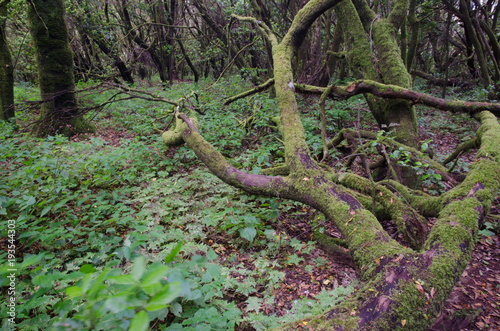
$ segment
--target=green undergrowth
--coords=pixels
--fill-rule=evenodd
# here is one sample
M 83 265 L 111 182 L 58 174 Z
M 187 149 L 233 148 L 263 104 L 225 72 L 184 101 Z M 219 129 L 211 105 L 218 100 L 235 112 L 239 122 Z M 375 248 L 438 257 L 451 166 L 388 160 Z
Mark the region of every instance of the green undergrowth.
M 116 103 L 91 116 L 101 128 L 113 128 L 112 135 L 124 131 L 124 138 L 111 139 L 107 134 L 84 137 L 75 142 L 61 136 L 38 139 L 16 131 L 11 125 L 3 123 L 0 127 L 0 212 L 2 244 L 5 248 L 0 254 L 0 283 L 3 298 L 9 297 L 10 275 L 15 268 L 16 327 L 21 330 L 60 330 L 121 329 L 142 330 L 152 327 L 163 330 L 203 330 L 212 329 L 227 330 L 248 325 L 260 330 L 319 313 L 352 291 L 353 284 L 322 292 L 317 298 L 297 300 L 286 318 L 263 313 L 272 309 L 275 290 L 284 279 L 283 266 L 320 262 L 303 260 L 301 253 L 315 248 L 314 242 L 304 243 L 277 233 L 272 226 L 283 212 L 298 205 L 274 199 L 250 196 L 223 183 L 198 162 L 193 152 L 185 147 L 166 148 L 152 126 L 153 121 L 160 127 L 168 122 L 168 118 L 157 120 L 166 114 L 168 107 L 140 100 Z M 255 172 L 282 159 L 279 152 L 282 148 L 278 131 L 274 140 L 264 139 L 264 132 L 273 132 L 267 114 L 276 114 L 275 103 L 258 96 L 224 109 L 220 108 L 221 99 L 215 99 L 200 86 L 190 85 L 159 93 L 173 99 L 186 94 L 187 89 L 199 89 L 199 98 L 204 101 L 206 115 L 201 117 L 203 135 L 243 168 Z M 87 106 L 106 101 L 112 94 L 98 93 L 81 97 L 81 103 Z M 237 124 L 249 116 L 255 117 L 251 132 Z M 19 96 L 29 101 L 35 91 L 21 88 Z M 233 86 L 235 94 L 246 87 L 239 83 L 221 82 Z M 10 307 L 2 304 L 0 314 L 6 317 Z M 4 318 L 2 327 L 7 327 L 8 320 Z M 244 263 L 234 253 L 245 258 Z
M 19 330 L 60 330 L 121 329 L 142 330 L 152 327 L 161 330 L 221 330 L 253 328 L 263 330 L 320 314 L 353 291 L 354 285 L 333 286 L 313 298 L 304 295 L 276 316 L 276 290 L 282 285 L 287 267 L 302 266 L 308 273 L 329 263 L 321 257 L 309 261 L 306 254 L 317 248 L 315 242 L 302 242 L 279 231 L 282 216 L 303 209 L 300 204 L 273 198 L 255 197 L 226 185 L 208 171 L 189 148 L 183 146 L 166 148 L 155 128 L 166 130 L 171 120 L 171 105 L 136 99 L 116 102 L 88 115 L 101 130 L 98 134 L 77 137 L 71 141 L 61 135 L 38 139 L 22 133 L 9 123 L 0 123 L 0 219 L 1 223 L 0 284 L 3 297 L 9 298 L 10 269 L 15 269 L 15 295 L 17 326 Z M 151 85 L 147 90 L 172 100 L 191 95 L 189 102 L 194 106 L 199 106 L 204 114 L 196 114 L 201 125 L 200 132 L 239 169 L 255 173 L 283 161 L 282 136 L 270 118 L 279 114 L 275 102 L 264 93 L 223 106 L 223 99 L 251 87 L 237 75 L 214 84 L 208 80 L 193 84 L 181 83 L 166 91 Z M 342 128 L 355 126 L 359 110 L 361 128 L 377 131 L 364 102 L 355 99 L 325 103 L 329 139 Z M 311 154 L 319 157 L 321 150 L 317 98 L 300 97 L 299 104 Z M 456 116 L 452 125 L 444 125 L 446 118 L 436 112 L 431 122 L 467 139 L 471 132 L 460 125 L 467 122 L 465 117 Z M 82 107 L 91 107 L 119 97 L 112 91 L 96 92 L 78 94 Z M 36 89 L 28 85 L 20 85 L 15 88 L 18 102 L 36 100 Z M 436 187 L 440 179 L 423 165 L 417 165 L 424 179 Z M 32 120 L 33 113 L 20 111 L 16 115 L 19 128 Z M 403 151 L 390 151 L 390 155 L 404 165 L 409 162 Z M 430 136 L 422 145 L 422 151 L 437 143 Z M 95 87 L 96 83 L 79 83 L 79 90 Z M 343 157 L 332 148 L 330 155 L 334 161 Z M 6 317 L 9 308 L 3 304 L 0 314 Z M 379 136 L 371 145 L 377 147 Z

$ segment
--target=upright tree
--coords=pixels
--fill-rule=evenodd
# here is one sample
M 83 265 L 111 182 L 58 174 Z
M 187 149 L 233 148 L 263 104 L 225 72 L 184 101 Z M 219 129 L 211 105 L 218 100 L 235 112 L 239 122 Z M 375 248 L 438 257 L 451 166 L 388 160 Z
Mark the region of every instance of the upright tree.
M 0 1 L 0 120 L 8 120 L 15 116 L 14 103 L 14 79 L 13 72 L 14 70 L 10 51 L 7 40 L 6 31 L 7 6 L 10 0 Z
M 64 0 L 30 0 L 28 6 L 28 20 L 36 55 L 40 91 L 43 101 L 41 115 L 38 121 L 33 128 L 33 133 L 38 136 L 45 136 L 49 134 L 59 133 L 67 135 L 92 131 L 96 129 L 78 112 L 77 102 L 75 94 L 74 68 L 73 55 L 69 45 L 68 33 L 65 21 L 65 13 Z

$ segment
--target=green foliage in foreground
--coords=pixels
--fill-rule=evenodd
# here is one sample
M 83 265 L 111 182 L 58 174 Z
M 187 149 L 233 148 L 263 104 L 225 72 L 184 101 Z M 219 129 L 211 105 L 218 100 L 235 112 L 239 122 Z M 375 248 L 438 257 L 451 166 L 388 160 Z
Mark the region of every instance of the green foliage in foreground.
M 278 218 L 281 207 L 277 200 L 245 195 L 221 182 L 200 165 L 191 151 L 184 147 L 166 150 L 150 125 L 157 118 L 165 115 L 166 109 L 143 101 L 129 101 L 108 108 L 94 117 L 100 125 L 126 131 L 135 137 L 120 140 L 114 147 L 100 137 L 72 143 L 59 136 L 37 139 L 14 131 L 9 124 L 2 123 L 0 129 L 0 230 L 2 238 L 12 239 L 17 259 L 13 260 L 7 250 L 0 252 L 0 282 L 3 297 L 7 298 L 9 259 L 16 270 L 16 322 L 19 330 L 60 330 L 121 329 L 144 330 L 153 325 L 161 330 L 178 330 L 233 329 L 236 324 L 247 323 L 260 330 L 279 325 L 284 319 L 262 314 L 261 308 L 274 302 L 273 290 L 285 277 L 278 268 L 285 258 L 280 252 L 289 251 L 291 263 L 303 262 L 296 254 L 306 247 L 296 240 L 280 240 L 271 226 Z M 275 114 L 274 102 L 257 97 L 223 110 L 208 95 L 200 94 L 208 106 L 203 129 L 207 139 L 217 142 L 219 149 L 248 171 L 256 171 L 279 159 L 280 141 L 261 141 L 260 134 L 269 129 L 267 114 Z M 290 317 L 299 318 L 318 313 L 352 291 L 352 284 L 294 304 Z M 224 254 L 225 244 L 235 250 L 251 251 L 246 265 Z M 253 114 L 256 119 L 254 136 L 250 136 L 236 123 Z M 246 312 L 235 305 L 235 296 L 246 298 Z M 85 102 L 103 102 L 107 96 L 97 94 Z M 30 99 L 30 90 L 22 90 L 22 99 Z M 8 306 L 1 305 L 0 314 L 6 316 Z M 224 238 L 225 243 L 214 243 L 210 238 Z M 223 81 L 237 89 L 242 89 L 239 84 Z M 310 126 L 318 122 L 313 114 Z M 2 327 L 7 327 L 8 320 L 4 318 Z

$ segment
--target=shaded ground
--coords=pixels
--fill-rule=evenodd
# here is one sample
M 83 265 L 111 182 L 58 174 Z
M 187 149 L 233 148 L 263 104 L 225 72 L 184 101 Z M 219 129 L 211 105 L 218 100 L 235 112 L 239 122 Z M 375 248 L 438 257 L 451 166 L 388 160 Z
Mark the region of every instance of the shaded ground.
M 277 234 L 288 240 L 292 238 L 299 239 L 304 245 L 302 250 L 297 255 L 300 261 L 289 261 L 287 257 L 296 251 L 286 252 L 290 247 L 284 246 L 275 259 L 280 262 L 275 269 L 285 274 L 283 282 L 274 288 L 274 304 L 261 306 L 262 311 L 269 315 L 286 316 L 292 308 L 295 300 L 306 298 L 312 299 L 323 290 L 331 290 L 339 286 L 352 283 L 357 277 L 357 273 L 346 249 L 340 248 L 333 252 L 326 252 L 317 246 L 308 250 L 308 242 L 312 240 L 311 221 L 319 216 L 318 212 L 305 208 L 300 210 L 295 209 L 281 215 L 280 219 L 273 225 Z M 444 306 L 442 314 L 429 330 L 435 331 L 440 330 L 452 331 L 465 330 L 500 330 L 500 240 L 498 235 L 480 237 L 470 263 Z M 431 140 L 437 160 L 442 160 L 444 156 L 449 155 L 458 144 L 471 138 L 478 125 L 466 117 L 457 117 L 452 124 L 440 111 L 426 111 L 422 113 L 421 132 L 427 132 L 421 137 L 422 141 Z M 233 246 L 222 234 L 207 240 L 209 245 L 217 245 L 221 263 L 227 266 L 234 264 L 242 264 L 253 270 L 256 265 L 248 262 L 250 254 L 254 253 L 252 247 L 245 251 Z M 118 145 L 121 138 L 134 138 L 125 131 L 117 131 L 113 129 L 101 129 L 96 135 L 107 141 L 112 145 Z M 468 165 L 474 160 L 474 151 L 462 155 L 455 169 L 460 172 L 468 172 Z M 500 215 L 500 200 L 498 196 L 486 222 L 496 224 Z M 241 311 L 245 312 L 247 296 L 229 293 L 226 299 L 236 302 Z M 323 222 L 319 225 L 325 228 L 325 232 L 333 237 L 340 238 L 340 233 L 327 222 Z M 384 226 L 394 239 L 403 240 L 389 221 Z M 232 276 L 245 283 L 245 275 Z M 259 292 L 250 295 L 259 297 Z

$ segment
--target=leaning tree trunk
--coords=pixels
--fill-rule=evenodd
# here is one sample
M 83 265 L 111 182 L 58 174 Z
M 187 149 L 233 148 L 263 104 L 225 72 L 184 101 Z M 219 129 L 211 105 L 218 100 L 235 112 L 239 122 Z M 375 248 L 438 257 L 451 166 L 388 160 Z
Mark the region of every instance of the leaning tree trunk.
M 60 134 L 69 135 L 94 131 L 94 127 L 79 114 L 75 94 L 74 69 L 73 55 L 70 48 L 65 20 L 64 0 L 30 0 L 28 7 L 28 20 L 36 55 L 40 91 L 43 101 L 41 117 L 33 128 L 33 133 L 38 136 L 45 136 L 49 134 Z
M 249 174 L 235 168 L 209 143 L 201 136 L 197 128 L 197 121 L 182 113 L 176 113 L 178 120 L 175 128 L 164 134 L 165 142 L 186 142 L 216 176 L 229 184 L 254 194 L 273 196 L 302 202 L 320 210 L 341 232 L 360 273 L 362 283 L 356 294 L 339 305 L 321 315 L 310 318 L 307 325 L 309 329 L 319 330 L 396 329 L 404 326 L 409 330 L 425 330 L 439 314 L 444 302 L 470 260 L 478 227 L 488 212 L 500 186 L 500 126 L 497 120 L 491 113 L 484 111 L 479 116 L 482 124 L 477 136 L 481 143 L 476 163 L 463 183 L 439 198 L 424 196 L 405 199 L 412 204 L 394 202 L 399 200 L 391 191 L 381 186 L 373 187 L 370 181 L 352 174 L 333 173 L 320 167 L 310 156 L 295 95 L 292 67 L 292 58 L 314 20 L 328 9 L 337 4 L 338 0 L 314 0 L 307 3 L 296 16 L 288 32 L 280 43 L 267 26 L 252 18 L 239 18 L 254 23 L 268 39 L 273 49 L 276 96 L 279 106 L 288 176 L 273 176 Z M 371 197 L 359 195 L 371 192 L 376 202 L 386 207 L 395 223 L 404 223 L 397 228 L 410 234 L 413 227 L 426 226 L 425 221 L 418 213 L 439 212 L 439 220 L 434 226 L 428 238 L 413 238 L 412 244 L 415 250 L 402 246 L 390 237 L 371 212 L 364 208 L 360 200 L 370 205 Z M 398 186 L 398 193 L 408 196 L 413 193 L 396 183 L 390 183 L 389 187 Z M 281 329 L 296 330 L 303 326 L 304 319 L 294 324 L 286 325 Z
M 11 54 L 9 49 L 5 31 L 6 27 L 7 5 L 9 1 L 0 2 L 0 120 L 9 120 L 15 116 L 14 101 L 14 87 L 13 66 Z
M 378 19 L 377 15 L 372 11 L 364 0 L 343 0 L 335 9 L 343 28 L 347 50 L 346 57 L 352 72 L 356 77 L 379 81 L 387 84 L 396 85 L 406 88 L 411 88 L 411 78 L 401 57 L 401 53 L 395 37 L 396 27 L 401 25 L 405 18 L 405 11 L 408 7 L 408 0 L 400 0 L 396 3 L 395 7 L 387 19 Z M 418 130 L 415 110 L 411 103 L 403 100 L 387 100 L 367 94 L 365 97 L 372 113 L 380 128 L 384 130 L 390 130 L 395 133 L 396 141 L 412 147 L 416 146 L 418 142 Z M 410 167 L 396 167 L 396 173 L 400 180 L 413 187 L 418 186 L 418 179 L 415 171 Z

